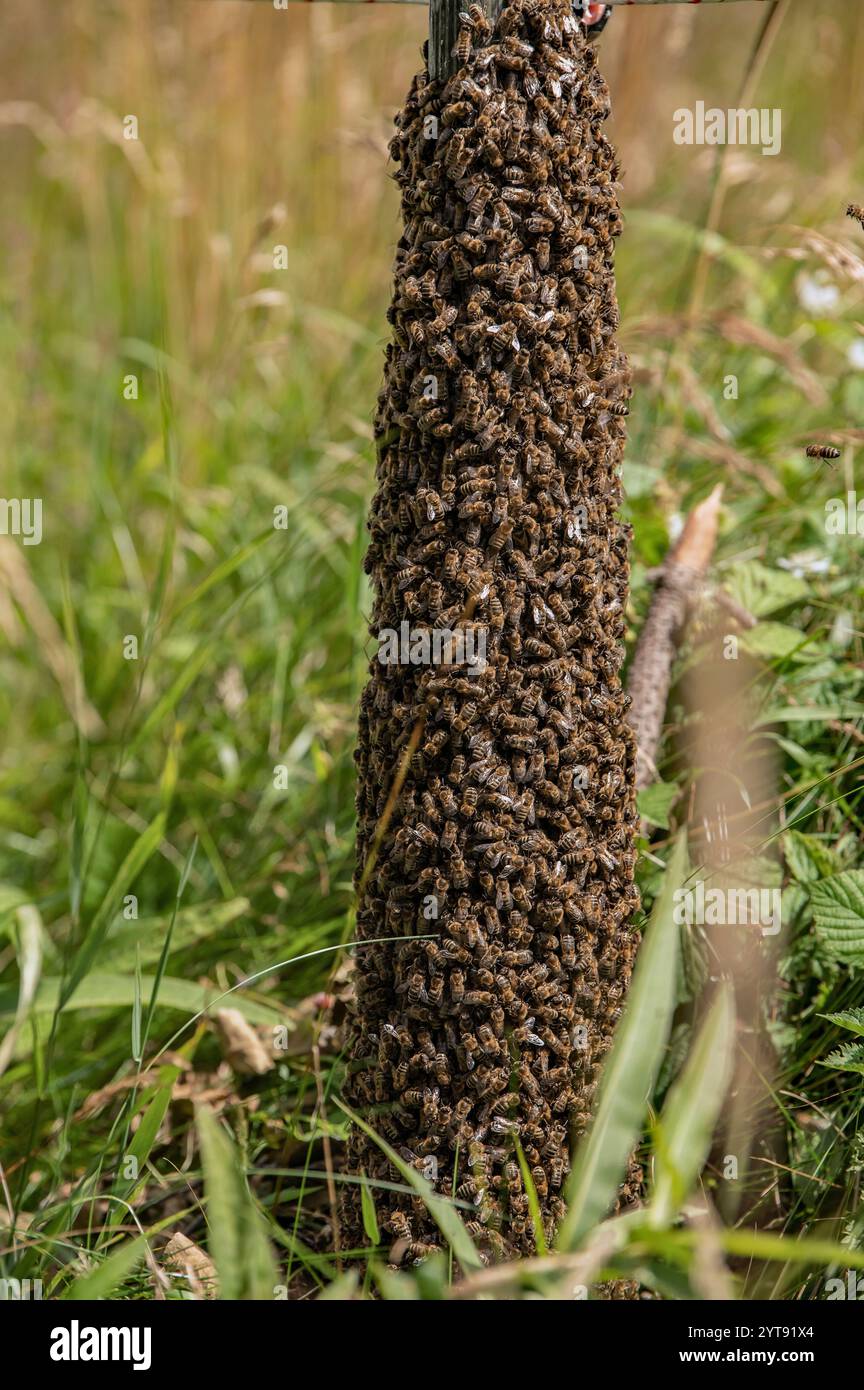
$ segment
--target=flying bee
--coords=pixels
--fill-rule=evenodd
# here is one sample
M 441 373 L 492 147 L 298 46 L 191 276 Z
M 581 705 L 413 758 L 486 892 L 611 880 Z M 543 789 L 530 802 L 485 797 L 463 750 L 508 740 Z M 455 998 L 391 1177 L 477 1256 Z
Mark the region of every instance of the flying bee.
M 807 445 L 806 456 L 810 458 L 817 458 L 825 460 L 835 460 L 840 457 L 841 451 L 834 446 L 818 444 Z
M 864 207 L 850 202 L 847 208 L 846 213 L 847 216 L 859 222 L 864 228 Z

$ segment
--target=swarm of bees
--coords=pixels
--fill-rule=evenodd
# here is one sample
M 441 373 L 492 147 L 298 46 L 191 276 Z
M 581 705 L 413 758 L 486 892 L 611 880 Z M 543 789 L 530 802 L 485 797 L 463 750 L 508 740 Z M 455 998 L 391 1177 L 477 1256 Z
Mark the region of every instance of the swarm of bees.
M 638 940 L 627 924 L 636 905 L 634 747 L 620 675 L 630 534 L 617 517 L 630 376 L 618 344 L 613 249 L 622 224 L 615 190 L 620 167 L 602 126 L 609 113 L 608 91 L 568 0 L 511 0 L 492 31 L 479 5 L 463 16 L 457 73 L 444 84 L 416 77 L 391 143 L 405 224 L 397 252 L 384 385 L 376 418 L 379 459 L 366 565 L 376 592 L 370 629 L 472 625 L 486 632 L 486 662 L 481 668 L 372 664 L 362 700 L 358 751 L 359 900 L 356 1007 L 348 1038 L 347 1097 L 410 1165 L 436 1177 L 436 1190 L 469 1205 L 468 1227 L 486 1259 L 534 1252 L 536 1241 L 516 1140 L 531 1172 L 549 1237 L 560 1220 L 572 1138 L 583 1130 L 625 993 Z M 423 1260 L 441 1238 L 421 1199 L 379 1187 L 374 1199 L 395 1260 Z M 378 1146 L 356 1130 L 350 1139 L 349 1166 L 374 1181 L 400 1181 Z M 346 1184 L 343 1214 L 346 1241 L 363 1244 L 359 1185 Z M 413 751 L 394 811 L 390 792 L 407 750 Z M 636 1170 L 620 1201 L 636 1200 Z M 374 872 L 362 872 L 375 845 Z

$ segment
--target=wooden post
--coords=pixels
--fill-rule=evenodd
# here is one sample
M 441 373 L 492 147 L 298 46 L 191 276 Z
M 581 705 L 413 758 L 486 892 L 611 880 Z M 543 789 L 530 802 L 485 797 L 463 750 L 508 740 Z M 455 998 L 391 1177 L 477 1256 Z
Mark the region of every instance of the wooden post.
M 459 13 L 468 9 L 469 0 L 430 0 L 428 67 L 430 78 L 446 81 L 456 67 L 453 52 L 459 30 Z M 504 0 L 479 0 L 485 12 L 494 21 L 503 6 Z

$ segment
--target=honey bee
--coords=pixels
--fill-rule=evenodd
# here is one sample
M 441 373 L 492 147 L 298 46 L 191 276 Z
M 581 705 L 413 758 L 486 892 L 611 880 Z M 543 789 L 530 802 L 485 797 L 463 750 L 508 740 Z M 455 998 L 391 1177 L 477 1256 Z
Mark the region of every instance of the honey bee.
M 429 1242 L 409 1241 L 407 1254 L 415 1264 L 421 1263 L 430 1256 L 436 1253 L 440 1250 L 440 1246 Z
M 407 989 L 407 997 L 410 1004 L 428 1003 L 425 978 L 421 972 L 414 972 L 410 977 Z
M 412 1242 L 413 1236 L 410 1221 L 405 1213 L 398 1209 L 392 1212 L 390 1216 L 387 1224 L 390 1230 L 400 1239 Z
M 443 975 L 435 975 L 429 985 L 427 991 L 428 1002 L 435 1006 L 439 1005 L 443 996 L 444 984 L 444 979 Z
M 847 216 L 857 221 L 864 227 L 864 207 L 850 202 L 847 208 L 846 213 Z
M 834 446 L 815 444 L 807 446 L 806 453 L 807 457 L 828 460 L 835 460 L 839 458 L 841 451 Z

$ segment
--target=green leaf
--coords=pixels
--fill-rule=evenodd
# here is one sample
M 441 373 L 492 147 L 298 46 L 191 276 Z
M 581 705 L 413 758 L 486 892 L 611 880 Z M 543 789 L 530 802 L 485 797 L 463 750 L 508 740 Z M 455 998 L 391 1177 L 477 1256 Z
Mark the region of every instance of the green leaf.
M 864 1074 L 864 1043 L 855 1043 L 849 1042 L 834 1051 L 821 1061 L 821 1065 L 827 1066 L 834 1069 Z
M 436 1193 L 427 1180 L 414 1168 L 405 1162 L 378 1133 L 341 1101 L 337 1099 L 336 1103 L 366 1135 L 375 1142 L 402 1177 L 422 1199 L 430 1215 L 447 1241 L 464 1270 L 482 1268 L 482 1262 L 458 1213 L 451 1203 Z
M 118 1288 L 144 1257 L 148 1243 L 143 1235 L 122 1244 L 102 1261 L 96 1268 L 75 1280 L 64 1297 L 71 1301 L 86 1301 L 106 1299 Z
M 831 704 L 821 704 L 815 705 L 799 704 L 788 706 L 767 707 L 760 712 L 754 723 L 755 728 L 777 723 L 822 723 L 832 720 L 854 720 L 864 717 L 864 705 L 850 701 Z
M 753 628 L 739 635 L 739 646 L 749 654 L 769 660 L 787 658 L 800 649 L 807 646 L 808 638 L 801 630 L 788 625 L 775 622 L 760 622 Z
M 770 568 L 754 560 L 736 564 L 724 577 L 726 589 L 745 609 L 758 618 L 768 615 L 790 605 L 802 602 L 809 597 L 809 586 L 805 581 L 785 571 Z
M 826 953 L 830 958 L 850 963 L 864 963 L 864 870 L 849 870 L 813 884 L 811 894 L 816 934 Z
M 859 1008 L 851 1010 L 818 1015 L 826 1020 L 859 1036 L 864 1036 L 864 1009 Z
M 377 1246 L 380 1242 L 380 1233 L 374 1199 L 365 1172 L 361 1176 L 361 1187 L 360 1191 L 361 1199 L 362 1219 L 365 1234 L 373 1246 Z
M 675 783 L 660 781 L 638 791 L 637 806 L 640 816 L 649 823 L 665 830 L 669 829 L 669 811 L 680 794 L 680 786 Z
M 180 1074 L 180 1068 L 171 1066 L 162 1069 L 162 1074 L 169 1078 L 155 1090 L 141 1118 L 131 1144 L 124 1158 L 131 1157 L 137 1160 L 139 1174 L 148 1158 L 161 1127 L 171 1099 L 174 1084 Z M 130 1187 L 134 1187 L 138 1180 L 130 1181 Z
M 243 896 L 225 901 L 219 900 L 197 904 L 178 910 L 172 927 L 170 917 L 154 916 L 127 922 L 121 919 L 111 925 L 100 953 L 100 968 L 123 972 L 134 963 L 138 950 L 143 968 L 159 960 L 167 939 L 170 943 L 169 956 L 218 934 L 249 911 L 249 900 Z
M 136 987 L 134 976 L 92 973 L 78 987 L 65 1006 L 70 1009 L 127 1009 L 133 1007 Z M 216 988 L 203 987 L 192 982 L 172 977 L 162 977 L 157 1007 L 174 1009 L 191 1015 L 203 1010 L 220 994 Z M 57 1005 L 61 983 L 58 977 L 44 977 L 41 982 L 31 1007 L 31 1013 L 53 1012 Z M 283 1016 L 276 1010 L 242 997 L 232 995 L 233 1004 L 249 1021 L 270 1024 L 279 1021 Z M 13 988 L 0 989 L 0 1016 L 14 1014 L 17 995 Z M 142 976 L 141 989 L 145 995 L 154 988 L 154 976 Z
M 663 1228 L 674 1219 L 696 1182 L 708 1154 L 716 1122 L 723 1106 L 732 1071 L 735 1016 L 732 991 L 728 984 L 721 987 L 700 1030 L 683 1070 L 672 1086 L 657 1128 L 655 1183 L 649 1214 L 650 1223 Z
M 812 883 L 835 874 L 838 867 L 837 857 L 816 837 L 793 830 L 789 830 L 782 837 L 782 845 L 787 864 L 795 879 L 800 883 Z
M 203 1167 L 209 1238 L 209 1251 L 219 1277 L 220 1299 L 225 1300 L 271 1300 L 278 1280 L 276 1263 L 267 1237 L 265 1222 L 249 1191 L 236 1149 L 220 1123 L 210 1109 L 202 1105 L 195 1111 Z
M 595 1116 L 587 1136 L 578 1147 L 566 1191 L 568 1210 L 558 1237 L 559 1249 L 574 1250 L 610 1207 L 642 1127 L 651 1092 L 662 1061 L 675 1000 L 677 954 L 679 935 L 673 912 L 675 892 L 685 880 L 687 858 L 686 839 L 683 834 L 677 837 L 637 960 L 625 1010 L 601 1078 Z

